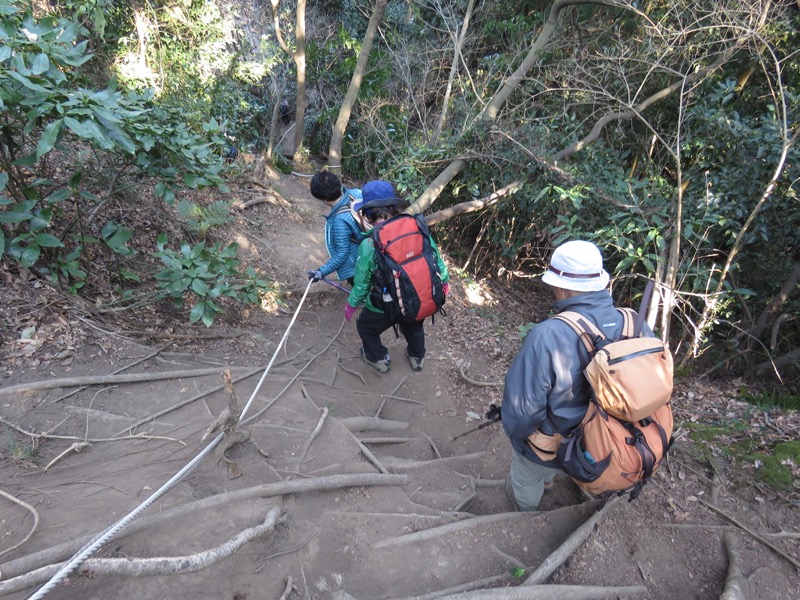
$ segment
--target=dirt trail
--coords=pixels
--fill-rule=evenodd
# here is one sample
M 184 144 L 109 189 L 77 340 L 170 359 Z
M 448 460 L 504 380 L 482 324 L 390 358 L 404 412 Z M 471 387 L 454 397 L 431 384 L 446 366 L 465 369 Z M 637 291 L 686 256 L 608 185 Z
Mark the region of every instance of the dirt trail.
M 139 518 L 150 526 L 123 533 L 94 555 L 103 558 L 185 556 L 221 545 L 246 529 L 261 524 L 271 507 L 279 507 L 282 517 L 273 531 L 245 544 L 234 556 L 196 573 L 139 577 L 98 575 L 89 563 L 48 595 L 53 598 L 227 599 L 298 598 L 327 599 L 344 592 L 362 600 L 417 597 L 487 579 L 487 587 L 517 585 L 597 509 L 567 480 L 561 480 L 546 494 L 539 514 L 514 513 L 502 487 L 509 460 L 510 445 L 498 426 L 453 441 L 453 437 L 478 423 L 468 416 L 499 400 L 501 388 L 467 384 L 460 371 L 483 381 L 498 381 L 520 342 L 513 312 L 485 309 L 456 280 L 448 317 L 426 325 L 428 354 L 423 372 L 413 373 L 404 356 L 404 341 L 391 342 L 392 370 L 383 377 L 358 359 L 359 343 L 354 324 L 342 323 L 343 292 L 316 283 L 241 428 L 251 440 L 214 453 Z M 0 598 L 22 599 L 35 588 L 7 591 L 15 577 L 70 556 L 85 537 L 103 530 L 149 497 L 206 446 L 199 438 L 229 403 L 224 389 L 190 400 L 223 384 L 219 374 L 139 383 L 92 386 L 66 399 L 63 388 L 0 396 L 1 435 L 0 490 L 32 506 L 41 518 L 34 534 L 24 545 L 0 557 Z M 549 583 L 610 586 L 645 585 L 648 593 L 626 597 L 654 600 L 718 598 L 724 586 L 728 562 L 721 541 L 724 521 L 702 507 L 703 498 L 725 508 L 753 529 L 798 531 L 797 512 L 775 504 L 766 512 L 750 491 L 711 486 L 712 473 L 692 458 L 691 443 L 682 436 L 669 463 L 635 503 L 617 502 L 586 543 L 551 578 Z M 305 271 L 326 260 L 321 236 L 324 206 L 307 195 L 307 179 L 291 176 L 277 179 L 274 186 L 293 203 L 291 213 L 272 208 L 251 212 L 231 233 L 289 289 L 305 290 Z M 296 292 L 288 301 L 288 312 L 267 318 L 259 314 L 227 328 L 236 337 L 199 341 L 172 341 L 163 352 L 129 369 L 132 374 L 205 368 L 246 367 L 258 372 L 234 384 L 240 406 L 247 402 L 286 328 L 300 296 Z M 54 362 L 6 375 L 2 387 L 50 378 L 108 374 L 151 353 L 155 350 L 93 329 L 69 366 Z M 745 568 L 747 598 L 777 599 L 797 597 L 798 575 L 789 563 L 739 531 L 737 548 Z M 0 552 L 21 541 L 34 526 L 31 510 L 0 496 Z M 77 544 L 42 562 L 36 553 L 76 540 Z M 40 440 L 34 449 L 28 431 L 76 438 Z M 797 558 L 797 541 L 776 540 L 784 552 Z M 371 477 L 372 485 L 343 485 L 357 477 Z M 179 512 L 201 500 L 212 507 Z M 151 416 L 180 403 L 184 405 L 152 420 Z M 73 442 L 85 441 L 88 446 L 67 452 Z M 684 391 L 677 392 L 675 403 L 689 402 Z M 515 567 L 524 567 L 526 575 L 512 577 Z

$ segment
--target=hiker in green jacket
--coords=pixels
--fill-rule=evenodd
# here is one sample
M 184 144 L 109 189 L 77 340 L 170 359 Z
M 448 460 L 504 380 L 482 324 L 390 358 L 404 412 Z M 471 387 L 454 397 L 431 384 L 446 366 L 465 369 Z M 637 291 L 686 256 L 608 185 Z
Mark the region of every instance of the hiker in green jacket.
M 369 237 L 359 245 L 354 278 L 354 284 L 344 308 L 345 317 L 349 322 L 357 308 L 363 301 L 365 310 L 361 311 L 357 321 L 357 329 L 363 345 L 360 351 L 360 357 L 379 372 L 386 373 L 390 370 L 391 360 L 387 348 L 382 344 L 380 334 L 397 324 L 407 343 L 406 354 L 414 371 L 421 371 L 424 363 L 425 347 L 423 321 L 389 317 L 384 309 L 383 293 L 375 287 L 375 277 L 378 265 L 373 238 Z M 368 225 L 372 227 L 401 214 L 404 201 L 396 197 L 393 185 L 384 181 L 370 181 L 362 188 L 363 202 L 360 209 Z M 449 293 L 448 270 L 434 241 L 429 237 L 432 250 L 435 256 L 442 288 L 445 294 Z

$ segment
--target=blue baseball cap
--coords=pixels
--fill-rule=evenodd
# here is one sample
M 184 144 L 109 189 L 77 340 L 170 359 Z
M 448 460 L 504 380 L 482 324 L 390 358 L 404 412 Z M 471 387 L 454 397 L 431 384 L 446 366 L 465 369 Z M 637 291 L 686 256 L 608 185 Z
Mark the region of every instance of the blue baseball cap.
M 362 210 L 368 208 L 382 207 L 400 204 L 404 201 L 397 197 L 393 186 L 389 182 L 381 180 L 374 180 L 365 184 L 362 189 L 362 199 L 361 203 L 354 206 L 354 210 Z

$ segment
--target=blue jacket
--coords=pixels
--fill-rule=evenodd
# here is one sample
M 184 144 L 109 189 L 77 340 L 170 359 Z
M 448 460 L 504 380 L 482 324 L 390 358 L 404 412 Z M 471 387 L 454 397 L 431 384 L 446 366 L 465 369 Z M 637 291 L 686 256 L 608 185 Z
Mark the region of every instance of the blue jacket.
M 349 205 L 351 198 L 361 198 L 361 191 L 357 189 L 349 189 L 343 188 L 342 198 L 335 204 L 326 218 L 325 233 L 325 242 L 330 258 L 319 270 L 324 277 L 335 271 L 339 280 L 345 280 L 354 276 L 359 243 L 363 239 L 363 235 L 350 210 Z
M 589 362 L 589 354 L 569 325 L 559 320 L 549 319 L 538 324 L 527 336 L 520 351 L 506 374 L 502 408 L 502 425 L 514 449 L 536 463 L 551 465 L 535 455 L 526 442 L 527 437 L 538 430 L 548 434 L 558 433 L 566 434 L 579 424 L 586 412 L 591 396 L 591 388 L 582 371 Z M 615 309 L 610 293 L 606 290 L 577 295 L 554 303 L 553 308 L 556 314 L 568 310 L 578 312 L 591 321 L 610 339 L 620 338 L 624 317 Z M 653 334 L 645 325 L 645 335 Z

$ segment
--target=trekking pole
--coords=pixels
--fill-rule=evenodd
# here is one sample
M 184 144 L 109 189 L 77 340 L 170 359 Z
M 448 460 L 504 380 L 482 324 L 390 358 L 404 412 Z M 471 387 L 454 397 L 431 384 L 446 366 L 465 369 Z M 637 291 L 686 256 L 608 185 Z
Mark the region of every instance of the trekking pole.
M 334 287 L 335 287 L 348 294 L 350 293 L 350 290 L 348 290 L 342 286 L 334 282 L 328 280 L 324 278 L 321 278 L 320 280 Z
M 453 437 L 451 441 L 455 441 L 457 439 L 489 426 L 502 420 L 499 416 L 489 421 L 485 422 L 454 437 Z

